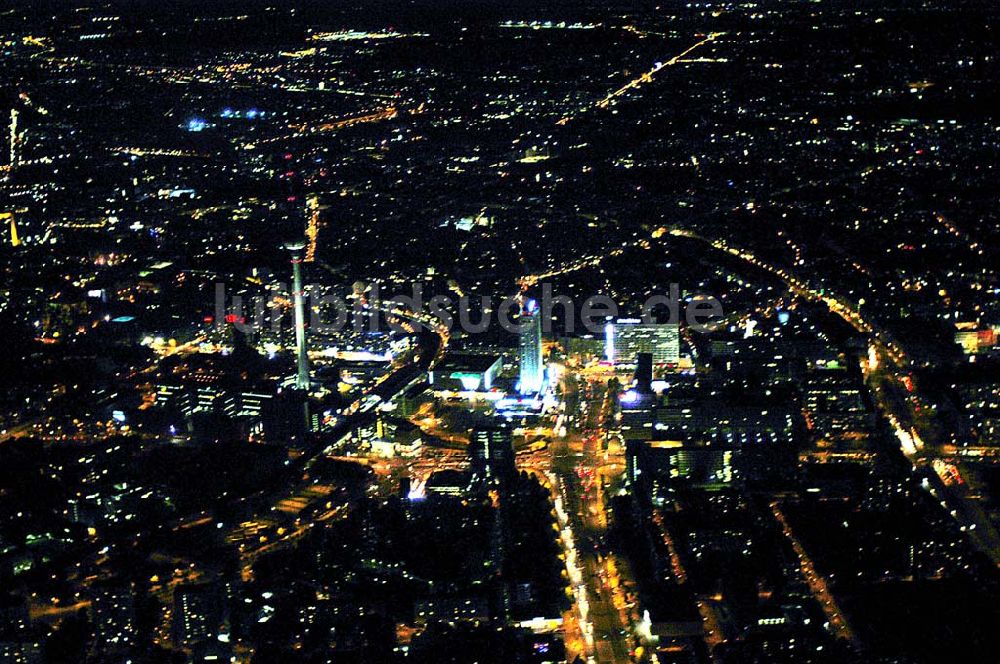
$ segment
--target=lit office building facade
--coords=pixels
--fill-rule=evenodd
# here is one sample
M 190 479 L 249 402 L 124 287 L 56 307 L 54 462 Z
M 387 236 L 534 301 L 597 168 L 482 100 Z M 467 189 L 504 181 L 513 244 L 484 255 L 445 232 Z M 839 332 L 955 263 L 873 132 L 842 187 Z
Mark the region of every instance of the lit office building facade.
M 519 393 L 524 394 L 531 394 L 539 392 L 542 388 L 544 379 L 544 371 L 542 355 L 541 316 L 536 300 L 529 300 L 521 314 L 520 351 Z
M 679 326 L 675 323 L 656 324 L 652 323 L 647 324 L 638 319 L 621 319 L 613 323 L 608 323 L 605 330 L 605 353 L 608 360 L 616 365 L 635 365 L 638 353 L 648 353 L 652 355 L 654 365 L 677 365 L 680 358 Z

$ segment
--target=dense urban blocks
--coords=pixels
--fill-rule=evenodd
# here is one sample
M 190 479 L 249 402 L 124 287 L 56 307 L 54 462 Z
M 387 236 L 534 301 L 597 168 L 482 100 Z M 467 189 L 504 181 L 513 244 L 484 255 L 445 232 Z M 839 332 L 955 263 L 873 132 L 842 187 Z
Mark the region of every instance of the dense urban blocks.
M 0 8 L 0 604 L 0 662 L 222 662 L 684 664 L 928 664 L 996 661 L 1000 616 L 1000 381 L 997 179 L 997 8 L 990 1 L 709 3 L 381 3 L 14 0 Z

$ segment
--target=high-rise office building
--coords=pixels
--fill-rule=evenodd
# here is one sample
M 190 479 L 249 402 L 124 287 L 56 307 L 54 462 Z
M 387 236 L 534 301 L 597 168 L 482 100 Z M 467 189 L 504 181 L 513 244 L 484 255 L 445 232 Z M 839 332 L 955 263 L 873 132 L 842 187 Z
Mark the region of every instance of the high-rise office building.
M 658 324 L 654 323 L 644 323 L 639 319 L 621 319 L 613 323 L 608 323 L 605 329 L 605 350 L 607 359 L 616 365 L 634 365 L 639 353 L 650 353 L 654 365 L 670 365 L 679 363 L 680 353 L 679 326 L 675 323 Z
M 0 662 L 15 664 L 40 664 L 44 661 L 43 657 L 42 640 L 37 633 L 30 629 L 31 623 L 27 602 L 21 597 L 0 592 Z
M 531 394 L 539 392 L 543 387 L 544 371 L 542 355 L 541 315 L 537 302 L 533 300 L 528 300 L 521 314 L 520 351 L 520 371 L 519 390 L 521 394 Z
M 642 394 L 648 394 L 652 392 L 653 369 L 653 355 L 647 352 L 637 353 L 636 364 L 636 368 L 634 373 L 635 385 L 635 389 Z
M 635 439 L 626 441 L 626 473 L 631 483 L 645 485 L 645 490 L 655 492 L 678 482 L 700 486 L 719 486 L 743 481 L 742 470 L 742 450 L 735 448 L 716 445 L 705 445 L 694 441 L 664 440 L 649 441 Z
M 222 614 L 221 603 L 221 595 L 218 588 L 211 583 L 181 585 L 176 588 L 174 594 L 173 627 L 173 639 L 176 646 L 189 647 L 194 644 L 215 638 L 218 633 Z
M 136 622 L 134 592 L 131 584 L 126 583 L 110 582 L 93 586 L 90 610 L 90 616 L 96 640 L 102 649 L 117 649 L 131 647 L 136 641 Z
M 511 478 L 516 472 L 515 456 L 513 444 L 513 432 L 509 426 L 502 424 L 476 427 L 471 431 L 469 450 L 471 464 L 474 474 L 483 477 L 495 478 L 503 481 Z

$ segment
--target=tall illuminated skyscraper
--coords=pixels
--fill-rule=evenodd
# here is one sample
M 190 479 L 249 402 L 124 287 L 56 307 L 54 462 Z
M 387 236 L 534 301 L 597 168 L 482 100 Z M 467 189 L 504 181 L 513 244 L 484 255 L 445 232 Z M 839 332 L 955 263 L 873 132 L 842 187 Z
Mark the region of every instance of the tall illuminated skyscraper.
M 521 314 L 520 351 L 520 371 L 519 390 L 521 394 L 531 394 L 539 392 L 543 386 L 544 370 L 542 356 L 541 315 L 536 300 L 530 299 L 526 304 Z

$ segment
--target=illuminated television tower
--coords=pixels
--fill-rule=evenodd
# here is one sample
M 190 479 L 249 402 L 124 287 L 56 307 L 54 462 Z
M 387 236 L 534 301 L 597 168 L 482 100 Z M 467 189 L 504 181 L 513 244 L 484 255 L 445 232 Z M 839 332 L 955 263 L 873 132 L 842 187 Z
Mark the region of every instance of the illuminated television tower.
M 294 240 L 286 243 L 285 247 L 291 254 L 291 260 L 293 275 L 294 317 L 296 342 L 297 370 L 295 385 L 296 389 L 305 390 L 309 389 L 310 384 L 305 335 L 304 291 L 302 281 L 301 265 L 305 246 L 305 242 L 301 240 Z

